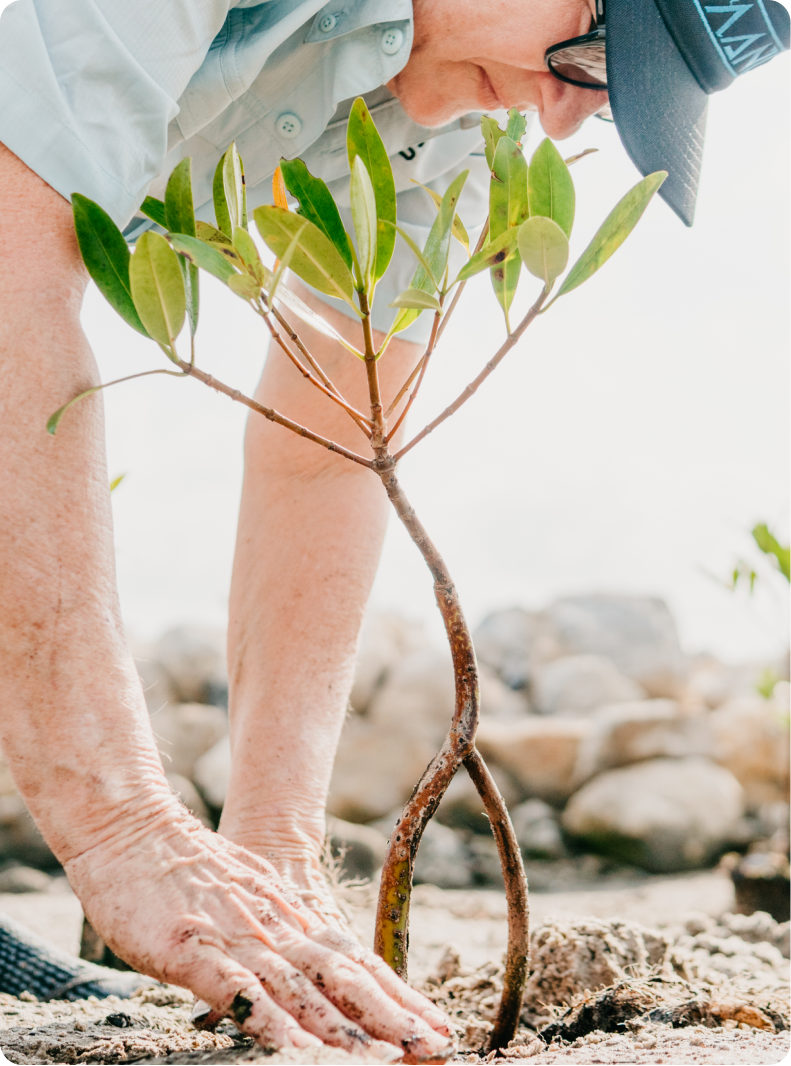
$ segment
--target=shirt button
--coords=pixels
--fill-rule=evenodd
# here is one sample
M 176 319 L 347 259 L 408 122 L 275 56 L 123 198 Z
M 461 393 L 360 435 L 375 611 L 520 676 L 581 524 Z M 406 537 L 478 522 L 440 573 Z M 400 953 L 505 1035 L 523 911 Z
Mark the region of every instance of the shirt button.
M 302 122 L 299 117 L 292 113 L 287 112 L 279 116 L 275 124 L 275 129 L 280 136 L 285 139 L 292 139 L 298 137 L 302 129 Z
M 400 51 L 404 42 L 404 34 L 402 30 L 398 28 L 391 28 L 384 31 L 381 40 L 381 50 L 387 55 L 394 55 Z
M 334 29 L 337 23 L 337 18 L 331 14 L 327 14 L 320 19 L 318 25 L 319 30 L 324 33 L 328 33 Z

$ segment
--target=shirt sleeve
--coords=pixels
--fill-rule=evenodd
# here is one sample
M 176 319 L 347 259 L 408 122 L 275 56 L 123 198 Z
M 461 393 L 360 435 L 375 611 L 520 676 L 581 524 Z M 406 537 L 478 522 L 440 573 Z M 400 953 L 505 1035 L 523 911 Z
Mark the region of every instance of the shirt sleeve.
M 168 125 L 178 112 L 177 102 L 223 26 L 232 0 L 16 0 L 0 14 L 0 140 L 67 200 L 75 190 L 99 202 L 121 227 L 127 223 L 144 197 L 151 181 L 160 173 L 167 151 Z

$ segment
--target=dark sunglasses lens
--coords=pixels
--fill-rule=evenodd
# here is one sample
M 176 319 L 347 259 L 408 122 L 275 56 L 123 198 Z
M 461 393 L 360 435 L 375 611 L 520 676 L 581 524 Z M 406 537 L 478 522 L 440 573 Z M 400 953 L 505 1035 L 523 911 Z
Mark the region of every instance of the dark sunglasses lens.
M 564 80 L 593 87 L 607 88 L 605 51 L 604 43 L 597 43 L 589 45 L 571 45 L 549 55 L 547 61 L 552 71 Z

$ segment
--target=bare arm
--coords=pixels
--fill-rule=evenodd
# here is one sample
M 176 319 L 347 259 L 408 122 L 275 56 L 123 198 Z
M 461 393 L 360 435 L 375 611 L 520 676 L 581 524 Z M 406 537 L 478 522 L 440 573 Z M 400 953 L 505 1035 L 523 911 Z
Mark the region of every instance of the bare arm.
M 78 321 L 85 281 L 73 236 L 69 205 L 6 149 L 0 148 L 0 549 L 0 738 L 14 778 L 97 930 L 120 955 L 142 972 L 189 988 L 262 1042 L 299 1047 L 324 1041 L 358 1051 L 373 1047 L 372 1036 L 424 1055 L 446 1046 L 429 1025 L 444 1025 L 435 1009 L 392 977 L 371 976 L 366 958 L 361 966 L 348 958 L 360 948 L 324 945 L 326 930 L 281 883 L 272 866 L 200 826 L 168 790 L 150 728 L 140 686 L 123 637 L 115 585 L 111 522 L 100 397 L 85 400 L 53 439 L 45 431 L 46 418 L 64 399 L 97 382 L 96 368 Z M 326 975 L 322 992 L 312 981 L 319 969 Z

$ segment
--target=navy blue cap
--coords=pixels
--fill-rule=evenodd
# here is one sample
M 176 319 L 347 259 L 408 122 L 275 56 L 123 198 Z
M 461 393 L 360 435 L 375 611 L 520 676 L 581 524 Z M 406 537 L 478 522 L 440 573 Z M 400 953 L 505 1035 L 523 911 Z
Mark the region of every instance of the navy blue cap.
M 611 109 L 620 137 L 633 162 L 644 175 L 663 168 L 669 175 L 658 193 L 687 225 L 692 225 L 702 157 L 708 96 L 729 87 L 737 77 L 757 67 L 789 47 L 789 13 L 777 0 L 714 0 L 607 0 L 607 82 Z

